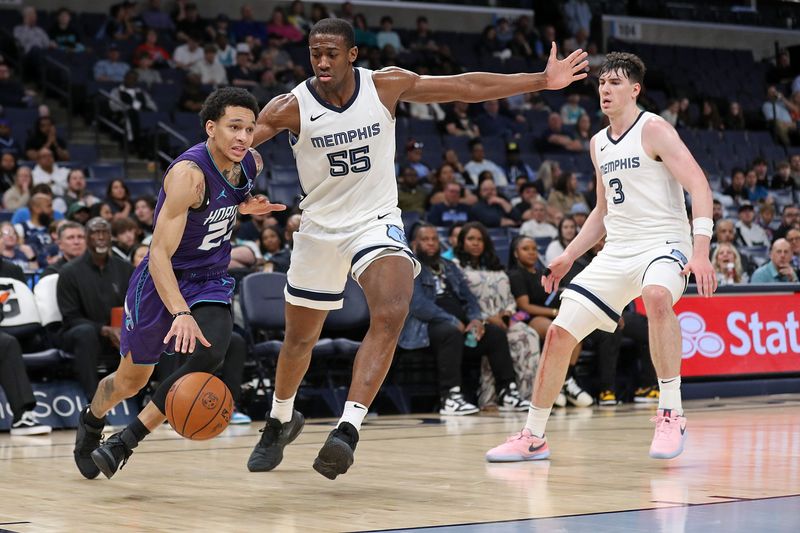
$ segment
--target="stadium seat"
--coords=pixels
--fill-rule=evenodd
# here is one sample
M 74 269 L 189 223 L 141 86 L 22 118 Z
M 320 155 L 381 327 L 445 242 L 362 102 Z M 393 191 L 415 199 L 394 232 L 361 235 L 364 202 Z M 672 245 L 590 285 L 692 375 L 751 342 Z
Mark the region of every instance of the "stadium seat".
M 123 165 L 116 163 L 97 163 L 89 165 L 89 178 L 110 181 L 114 179 L 121 179 L 125 177 Z

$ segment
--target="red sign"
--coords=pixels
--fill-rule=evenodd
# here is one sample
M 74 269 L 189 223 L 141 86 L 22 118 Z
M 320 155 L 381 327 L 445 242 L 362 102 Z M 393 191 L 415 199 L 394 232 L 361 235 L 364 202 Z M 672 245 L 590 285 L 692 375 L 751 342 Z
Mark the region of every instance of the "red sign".
M 709 299 L 696 296 L 684 296 L 674 307 L 682 331 L 682 376 L 721 376 L 726 375 L 800 372 L 800 294 L 725 295 L 718 294 Z M 638 312 L 645 312 L 642 300 L 637 298 L 636 305 Z

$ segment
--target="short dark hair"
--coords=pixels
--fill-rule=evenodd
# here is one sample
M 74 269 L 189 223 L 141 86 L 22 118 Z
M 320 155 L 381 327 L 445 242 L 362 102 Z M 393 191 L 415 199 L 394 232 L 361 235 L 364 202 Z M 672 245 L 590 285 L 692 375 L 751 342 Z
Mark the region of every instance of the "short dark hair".
M 207 121 L 218 121 L 225 113 L 226 107 L 243 107 L 252 111 L 255 117 L 258 117 L 259 111 L 258 103 L 254 96 L 246 89 L 235 87 L 223 87 L 212 92 L 206 99 L 200 112 L 201 124 L 204 128 Z
M 346 47 L 349 49 L 355 46 L 355 36 L 353 27 L 348 21 L 341 19 L 326 18 L 318 21 L 311 29 L 309 33 L 309 40 L 315 35 L 330 35 L 341 36 L 344 40 Z
M 413 225 L 412 230 L 412 241 L 417 240 L 418 234 L 422 229 L 431 228 L 438 231 L 436 227 L 432 224 L 424 221 L 420 221 Z
M 63 235 L 67 230 L 72 229 L 79 229 L 84 233 L 85 229 L 83 225 L 75 221 L 68 220 L 61 223 L 58 227 L 57 233 L 57 237 L 59 240 L 62 239 Z
M 646 68 L 642 60 L 635 54 L 624 52 L 612 52 L 606 55 L 606 59 L 599 71 L 599 76 L 619 70 L 632 82 L 642 84 L 645 76 Z

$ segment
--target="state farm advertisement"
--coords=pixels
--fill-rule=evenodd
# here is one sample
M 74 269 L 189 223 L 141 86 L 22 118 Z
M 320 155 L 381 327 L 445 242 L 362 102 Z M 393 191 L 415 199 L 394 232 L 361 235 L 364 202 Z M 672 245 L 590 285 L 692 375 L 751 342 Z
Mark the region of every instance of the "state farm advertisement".
M 710 299 L 688 296 L 684 296 L 674 308 L 682 331 L 682 376 L 722 376 L 726 375 L 800 372 L 800 294 L 718 295 Z M 638 311 L 645 312 L 642 300 L 637 298 L 636 304 Z

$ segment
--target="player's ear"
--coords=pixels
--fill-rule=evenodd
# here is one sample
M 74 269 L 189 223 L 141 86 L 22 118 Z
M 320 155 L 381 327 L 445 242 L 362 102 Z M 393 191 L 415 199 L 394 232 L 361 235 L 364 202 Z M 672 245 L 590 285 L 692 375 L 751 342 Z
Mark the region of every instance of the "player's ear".
M 348 50 L 348 59 L 350 63 L 355 63 L 358 57 L 358 46 L 354 46 Z
M 636 98 L 640 95 L 642 87 L 641 83 L 635 83 L 634 85 L 633 94 L 634 98 Z
M 213 138 L 215 136 L 216 122 L 211 120 L 207 120 L 205 126 L 206 133 L 209 138 Z

